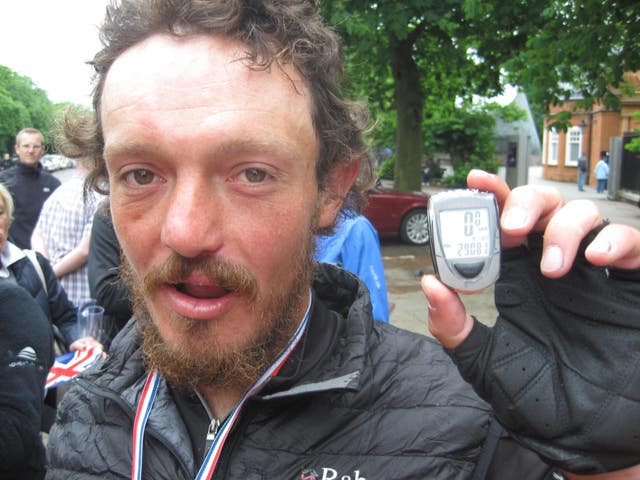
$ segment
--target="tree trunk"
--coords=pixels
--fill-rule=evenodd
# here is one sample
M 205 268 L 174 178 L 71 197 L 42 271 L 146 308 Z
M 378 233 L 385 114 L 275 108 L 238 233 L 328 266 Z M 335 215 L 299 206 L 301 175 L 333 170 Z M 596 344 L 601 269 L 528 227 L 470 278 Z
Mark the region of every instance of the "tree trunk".
M 405 191 L 421 190 L 422 182 L 422 165 L 423 137 L 422 133 L 423 99 L 418 68 L 412 56 L 412 42 L 398 42 L 393 48 L 392 66 L 397 114 L 396 150 L 395 174 L 394 188 Z

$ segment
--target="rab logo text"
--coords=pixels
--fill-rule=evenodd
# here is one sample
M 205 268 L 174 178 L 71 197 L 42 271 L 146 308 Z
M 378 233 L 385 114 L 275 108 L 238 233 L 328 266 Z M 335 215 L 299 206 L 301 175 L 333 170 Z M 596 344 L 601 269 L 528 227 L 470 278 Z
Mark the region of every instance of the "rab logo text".
M 367 478 L 362 476 L 361 475 L 359 470 L 355 470 L 352 475 L 342 475 L 334 469 L 330 468 L 321 468 L 322 474 L 318 474 L 315 469 L 308 469 L 303 471 L 301 475 L 300 480 L 367 480 Z

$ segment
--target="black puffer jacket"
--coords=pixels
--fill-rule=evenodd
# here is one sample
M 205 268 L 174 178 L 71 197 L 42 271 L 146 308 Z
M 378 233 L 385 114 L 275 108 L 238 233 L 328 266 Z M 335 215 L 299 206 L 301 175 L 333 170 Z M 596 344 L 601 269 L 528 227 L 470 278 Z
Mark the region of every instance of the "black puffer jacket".
M 483 449 L 491 419 L 489 407 L 459 378 L 458 373 L 439 345 L 427 338 L 372 320 L 367 289 L 348 272 L 323 266 L 314 282 L 314 305 L 308 331 L 279 375 L 246 405 L 224 447 L 214 479 L 257 479 L 344 478 L 365 480 L 412 479 L 470 479 Z M 131 461 L 131 429 L 136 406 L 146 376 L 133 322 L 128 324 L 113 343 L 109 359 L 79 377 L 64 398 L 49 440 L 50 479 L 91 478 L 130 478 Z M 194 458 L 190 437 L 167 385 L 162 383 L 145 432 L 143 479 L 193 479 L 200 465 Z M 501 441 L 495 454 L 507 459 L 493 478 L 542 478 L 546 467 L 517 446 Z M 520 472 L 514 471 L 509 459 L 525 462 Z
M 41 480 L 45 474 L 45 449 L 40 435 L 41 417 L 43 406 L 43 393 L 46 376 L 53 362 L 52 335 L 46 318 L 30 295 L 17 285 L 7 281 L 0 281 L 0 460 L 0 478 L 4 480 Z

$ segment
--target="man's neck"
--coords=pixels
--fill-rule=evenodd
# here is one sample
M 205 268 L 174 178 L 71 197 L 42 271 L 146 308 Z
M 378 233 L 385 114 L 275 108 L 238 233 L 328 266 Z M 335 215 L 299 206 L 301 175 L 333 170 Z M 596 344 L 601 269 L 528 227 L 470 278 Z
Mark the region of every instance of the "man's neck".
M 20 161 L 19 164 L 20 165 L 25 168 L 29 168 L 33 170 L 37 170 L 39 165 L 39 162 L 37 162 L 33 164 L 27 163 Z
M 202 387 L 199 390 L 202 397 L 206 402 L 211 415 L 215 418 L 221 420 L 225 419 L 229 413 L 236 405 L 239 402 L 244 390 L 243 388 L 232 388 L 222 389 L 215 387 Z

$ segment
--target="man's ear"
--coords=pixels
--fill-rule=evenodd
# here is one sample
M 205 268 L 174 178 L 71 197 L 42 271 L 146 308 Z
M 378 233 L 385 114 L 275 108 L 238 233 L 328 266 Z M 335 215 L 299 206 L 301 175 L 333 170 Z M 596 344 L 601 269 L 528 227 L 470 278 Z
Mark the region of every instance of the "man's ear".
M 319 216 L 317 227 L 322 228 L 326 228 L 332 225 L 343 204 L 346 197 L 350 189 L 358 177 L 360 170 L 360 160 L 355 160 L 347 164 L 341 164 L 335 167 L 327 176 L 323 192 L 321 192 Z

